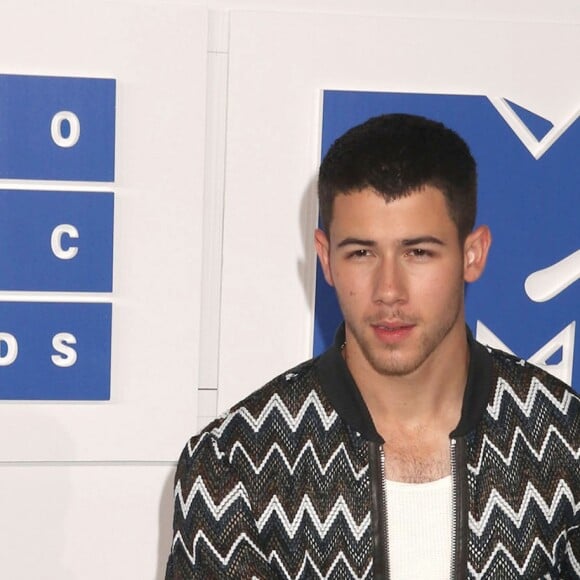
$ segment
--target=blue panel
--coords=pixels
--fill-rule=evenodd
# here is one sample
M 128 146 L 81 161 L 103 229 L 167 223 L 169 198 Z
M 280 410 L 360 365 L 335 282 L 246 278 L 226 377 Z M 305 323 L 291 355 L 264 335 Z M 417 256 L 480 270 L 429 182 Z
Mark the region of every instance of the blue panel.
M 553 128 L 553 124 L 548 120 L 510 101 L 506 100 L 509 105 L 535 137 L 535 138 L 539 140 L 546 136 L 547 133 Z
M 112 292 L 114 199 L 113 193 L 37 191 L 17 190 L 0 190 L 0 285 L 0 290 Z
M 322 149 L 323 156 L 334 140 L 350 128 L 373 116 L 391 112 L 403 112 L 422 115 L 440 121 L 457 132 L 467 141 L 478 163 L 479 183 L 478 223 L 486 223 L 492 228 L 493 242 L 487 268 L 482 279 L 468 287 L 466 319 L 474 331 L 479 320 L 513 351 L 524 358 L 529 358 L 563 329 L 578 321 L 580 310 L 580 272 L 578 268 L 580 244 L 580 164 L 577 159 L 580 148 L 580 121 L 576 120 L 538 161 L 533 157 L 486 97 L 476 96 L 326 91 L 324 98 Z M 531 273 L 555 264 L 568 256 L 576 270 L 555 296 L 544 302 L 533 302 L 526 294 L 523 283 Z M 319 270 L 317 281 L 314 348 L 317 354 L 329 344 L 337 322 L 341 319 L 333 290 L 327 286 Z M 578 389 L 580 384 L 580 340 L 575 340 L 572 384 Z
M 108 400 L 110 396 L 111 327 L 111 304 L 82 303 L 27 303 L 0 302 L 0 400 Z
M 99 181 L 109 182 L 114 180 L 115 141 L 115 80 L 109 79 L 72 78 L 11 75 L 0 75 L 0 178 L 58 180 Z

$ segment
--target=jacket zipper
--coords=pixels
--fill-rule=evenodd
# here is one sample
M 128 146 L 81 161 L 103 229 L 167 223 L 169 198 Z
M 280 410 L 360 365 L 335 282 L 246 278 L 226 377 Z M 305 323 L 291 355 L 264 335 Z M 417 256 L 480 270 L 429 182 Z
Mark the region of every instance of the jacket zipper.
M 457 539 L 459 530 L 458 529 L 458 491 L 457 470 L 456 441 L 453 437 L 450 441 L 450 457 L 452 481 L 452 543 L 451 566 L 451 580 L 455 580 L 457 577 Z
M 386 580 L 390 579 L 389 552 L 388 519 L 387 502 L 387 491 L 385 467 L 385 455 L 383 446 L 381 444 L 380 449 L 380 462 L 382 478 L 381 479 L 381 485 L 383 504 L 383 510 L 384 510 L 382 531 L 384 539 L 383 543 L 385 552 L 384 556 L 385 568 L 384 574 Z
M 381 443 L 372 441 L 368 443 L 370 487 L 372 534 L 373 532 L 373 558 L 374 562 L 373 569 L 373 576 L 374 580 L 389 580 L 388 544 L 386 501 L 386 486 L 384 474 L 385 464 L 384 452 Z
M 466 516 L 466 504 L 467 484 L 466 473 L 465 442 L 463 438 L 451 438 L 450 443 L 450 451 L 452 482 L 452 553 L 451 580 L 461 580 L 466 578 L 467 566 L 467 560 L 465 531 L 467 527 Z

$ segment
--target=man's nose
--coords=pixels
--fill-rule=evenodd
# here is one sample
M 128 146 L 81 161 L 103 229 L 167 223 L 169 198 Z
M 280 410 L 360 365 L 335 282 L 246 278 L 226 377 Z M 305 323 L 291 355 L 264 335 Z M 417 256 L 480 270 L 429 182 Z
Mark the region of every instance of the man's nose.
M 406 275 L 403 265 L 398 262 L 395 258 L 384 258 L 380 259 L 375 272 L 373 301 L 388 305 L 407 300 L 407 286 Z

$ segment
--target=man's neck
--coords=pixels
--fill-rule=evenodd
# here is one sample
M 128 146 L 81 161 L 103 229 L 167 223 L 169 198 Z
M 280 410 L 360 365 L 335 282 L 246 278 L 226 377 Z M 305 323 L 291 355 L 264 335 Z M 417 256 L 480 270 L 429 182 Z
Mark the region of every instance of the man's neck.
M 343 352 L 347 365 L 364 399 L 377 430 L 384 440 L 385 461 L 385 474 L 388 479 L 414 483 L 421 483 L 438 479 L 449 475 L 451 467 L 449 452 L 449 434 L 459 423 L 468 370 L 469 354 L 465 325 L 455 327 L 418 368 L 406 375 L 390 375 L 378 373 L 348 339 Z
M 455 427 L 459 420 L 468 371 L 469 353 L 465 327 L 457 325 L 444 339 L 419 368 L 406 375 L 388 375 L 377 372 L 368 362 L 355 344 L 347 342 L 343 351 L 347 365 L 363 397 L 379 433 L 383 430 L 385 425 L 402 429 L 413 429 L 435 424 L 442 428 L 449 428 L 447 434 Z

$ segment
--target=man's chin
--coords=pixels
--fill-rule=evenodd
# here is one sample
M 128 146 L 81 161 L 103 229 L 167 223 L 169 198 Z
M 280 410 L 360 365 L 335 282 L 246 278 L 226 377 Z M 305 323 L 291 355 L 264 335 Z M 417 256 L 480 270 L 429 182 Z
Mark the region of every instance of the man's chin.
M 418 369 L 422 361 L 403 356 L 403 353 L 398 353 L 392 353 L 390 357 L 366 356 L 367 360 L 374 370 L 381 375 L 386 376 L 402 377 L 410 374 Z

